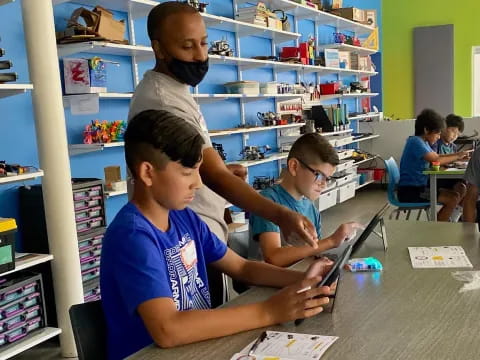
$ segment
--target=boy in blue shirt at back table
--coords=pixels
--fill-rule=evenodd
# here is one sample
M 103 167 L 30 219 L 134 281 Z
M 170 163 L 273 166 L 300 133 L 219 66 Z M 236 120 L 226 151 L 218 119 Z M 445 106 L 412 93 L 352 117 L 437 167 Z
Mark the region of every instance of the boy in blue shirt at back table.
M 321 231 L 321 220 L 319 212 L 314 206 L 313 201 L 319 198 L 326 185 L 329 178 L 334 173 L 339 161 L 337 153 L 326 138 L 316 133 L 309 133 L 298 138 L 292 146 L 287 159 L 287 167 L 282 175 L 281 183 L 262 191 L 261 194 L 269 199 L 305 216 L 315 225 L 317 233 L 320 237 Z M 362 226 L 354 222 L 341 225 L 331 236 L 319 240 L 317 249 L 307 246 L 292 247 L 287 245 L 281 236 L 279 227 L 271 222 L 252 213 L 250 218 L 251 234 L 249 256 L 258 259 L 263 258 L 268 263 L 283 267 L 288 266 L 308 256 L 317 255 L 326 250 L 338 247 L 343 241 L 354 237 L 355 230 Z
M 428 176 L 423 174 L 423 171 L 427 170 L 432 162 L 439 162 L 442 166 L 458 160 L 468 158 L 468 152 L 458 152 L 451 154 L 440 155 L 432 149 L 432 145 L 436 143 L 440 138 L 440 133 L 446 126 L 444 118 L 433 110 L 429 109 L 424 109 L 417 117 L 415 124 L 415 135 L 408 138 L 402 155 L 400 166 L 400 178 L 397 189 L 399 201 L 413 203 L 424 203 L 429 201 Z M 461 200 L 462 194 L 452 190 L 439 191 L 438 198 L 438 202 L 444 205 L 437 215 L 438 221 L 448 221 Z
M 332 290 L 328 287 L 314 287 L 333 263 L 328 261 L 319 261 L 312 264 L 306 273 L 281 268 L 263 263 L 245 260 L 226 247 L 197 215 L 187 207 L 202 184 L 199 172 L 204 142 L 198 131 L 184 120 L 166 111 L 148 110 L 140 113 L 131 120 L 124 135 L 126 161 L 134 180 L 134 192 L 132 200 L 121 209 L 107 230 L 102 249 L 100 278 L 102 293 L 102 303 L 107 324 L 108 356 L 110 360 L 123 359 L 153 342 L 162 347 L 170 347 L 228 335 L 252 329 L 312 316 L 322 311 Z M 209 286 L 206 274 L 207 263 L 234 278 L 250 284 L 284 288 L 265 301 L 239 306 L 211 310 Z

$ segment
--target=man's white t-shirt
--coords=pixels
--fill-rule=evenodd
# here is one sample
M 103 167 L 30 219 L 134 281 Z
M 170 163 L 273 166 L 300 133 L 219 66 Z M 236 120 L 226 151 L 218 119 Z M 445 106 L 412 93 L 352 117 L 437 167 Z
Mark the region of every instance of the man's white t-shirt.
M 152 109 L 159 110 L 166 110 L 187 121 L 197 129 L 202 136 L 205 142 L 204 148 L 212 146 L 205 121 L 201 113 L 198 105 L 190 94 L 188 85 L 179 82 L 173 78 L 165 74 L 149 70 L 145 74 L 136 89 L 131 102 L 128 120 L 143 111 Z M 195 198 L 189 207 L 197 213 L 207 224 L 212 232 L 225 242 L 228 234 L 227 226 L 223 219 L 225 207 L 225 200 L 210 189 L 204 185 L 196 194 Z

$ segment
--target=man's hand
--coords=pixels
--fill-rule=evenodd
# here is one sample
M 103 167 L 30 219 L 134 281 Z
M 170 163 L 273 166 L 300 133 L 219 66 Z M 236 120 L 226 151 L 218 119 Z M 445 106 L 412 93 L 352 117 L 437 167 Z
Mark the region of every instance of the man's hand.
M 336 248 L 341 245 L 345 241 L 355 238 L 357 229 L 364 229 L 364 226 L 358 223 L 354 222 L 351 222 L 340 225 L 337 229 L 327 240 L 329 241 L 331 248 Z
M 286 322 L 298 319 L 311 317 L 323 311 L 323 306 L 329 303 L 329 297 L 318 297 L 324 295 L 330 295 L 331 289 L 327 286 L 317 288 L 316 285 L 321 281 L 321 277 L 317 276 L 286 287 L 279 291 L 264 302 L 266 312 L 270 318 L 271 322 L 277 324 Z M 311 289 L 305 291 L 306 287 Z
M 240 178 L 245 181 L 247 178 L 247 168 L 240 164 L 228 164 L 230 165 L 226 165 L 230 172 L 234 174 L 236 176 Z
M 286 208 L 285 207 L 276 223 L 280 228 L 286 242 L 292 245 L 297 246 L 304 245 L 305 242 L 314 248 L 318 247 L 317 239 L 318 237 L 314 226 L 307 217 Z

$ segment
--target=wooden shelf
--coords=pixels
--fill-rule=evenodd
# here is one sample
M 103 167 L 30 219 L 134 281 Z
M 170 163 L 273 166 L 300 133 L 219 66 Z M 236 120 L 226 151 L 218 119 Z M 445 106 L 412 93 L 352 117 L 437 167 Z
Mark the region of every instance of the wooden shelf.
M 8 359 L 25 351 L 60 334 L 61 334 L 62 330 L 57 328 L 47 327 L 36 330 L 29 334 L 23 339 L 16 342 L 12 344 L 2 347 L 0 351 L 0 359 L 4 360 Z
M 19 182 L 30 180 L 32 180 L 38 177 L 43 177 L 44 175 L 44 171 L 39 169 L 39 171 L 13 176 L 0 177 L 0 184 Z
M 0 98 L 4 98 L 7 97 L 24 93 L 30 90 L 33 90 L 33 85 L 31 84 L 21 84 L 11 83 L 9 84 L 0 84 Z
M 122 141 L 120 142 L 115 142 L 100 144 L 101 143 L 91 144 L 75 144 L 69 145 L 69 152 L 70 156 L 78 155 L 86 153 L 98 151 L 102 151 L 106 148 L 122 147 L 124 146 L 124 142 Z

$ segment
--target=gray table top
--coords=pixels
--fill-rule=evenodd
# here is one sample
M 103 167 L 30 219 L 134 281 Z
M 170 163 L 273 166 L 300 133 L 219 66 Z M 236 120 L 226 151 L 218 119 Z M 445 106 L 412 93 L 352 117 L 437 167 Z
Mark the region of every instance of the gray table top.
M 475 224 L 462 224 L 403 221 L 386 221 L 389 250 L 384 254 L 380 239 L 371 236 L 355 256 L 375 256 L 384 264 L 384 271 L 380 273 L 344 273 L 338 288 L 336 302 L 333 313 L 325 312 L 307 320 L 297 327 L 292 323 L 270 327 L 274 330 L 324 335 L 334 335 L 340 337 L 322 358 L 326 360 L 371 359 L 480 359 L 480 322 L 477 317 L 480 312 L 480 290 L 457 293 L 462 284 L 452 278 L 451 272 L 458 269 L 413 269 L 409 258 L 407 246 L 462 245 L 475 268 L 480 270 L 480 237 Z M 147 347 L 129 358 L 137 360 L 167 359 L 181 360 L 204 359 L 227 360 L 259 335 L 263 328 L 231 336 L 179 347 L 174 349 L 161 349 L 154 346 Z M 228 306 L 248 303 L 264 299 L 275 291 L 267 288 L 254 288 L 230 302 Z

